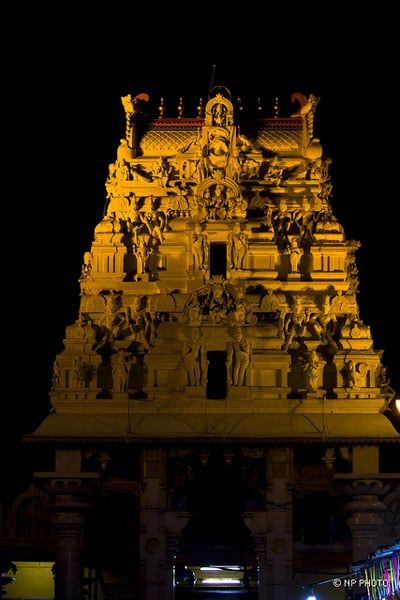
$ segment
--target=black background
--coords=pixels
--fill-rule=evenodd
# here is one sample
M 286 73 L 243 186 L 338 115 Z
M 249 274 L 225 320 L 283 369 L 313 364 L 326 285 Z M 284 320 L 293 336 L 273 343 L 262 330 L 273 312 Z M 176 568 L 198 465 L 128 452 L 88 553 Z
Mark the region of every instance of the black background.
M 187 116 L 194 115 L 198 96 L 207 97 L 212 63 L 217 63 L 215 83 L 226 85 L 235 97 L 242 96 L 245 107 L 255 103 L 256 96 L 262 96 L 266 114 L 271 116 L 274 96 L 281 97 L 282 115 L 291 114 L 290 93 L 297 91 L 322 97 L 315 125 L 327 155 L 331 157 L 334 183 L 333 208 L 348 237 L 363 242 L 358 255 L 361 316 L 372 328 L 376 348 L 386 348 L 384 358 L 393 386 L 400 390 L 398 339 L 400 321 L 396 287 L 399 279 L 399 190 L 398 179 L 399 101 L 393 90 L 396 84 L 396 39 L 391 23 L 394 17 L 384 11 L 355 13 L 333 11 L 330 5 L 306 5 L 256 8 L 253 4 L 235 9 L 229 5 L 157 5 L 127 7 L 115 2 L 103 9 L 86 4 L 86 12 L 59 4 L 56 13 L 36 6 L 4 23 L 14 33 L 5 53 L 4 124 L 3 150 L 8 158 L 3 164 L 3 266 L 11 271 L 5 277 L 3 351 L 8 355 L 3 374 L 3 443 L 31 431 L 48 411 L 48 391 L 53 358 L 62 348 L 65 325 L 76 319 L 79 300 L 78 280 L 84 251 L 90 248 L 94 226 L 101 218 L 105 202 L 104 181 L 125 127 L 120 95 L 147 91 L 157 107 L 160 95 L 166 96 L 167 116 L 175 116 L 179 96 L 184 96 Z

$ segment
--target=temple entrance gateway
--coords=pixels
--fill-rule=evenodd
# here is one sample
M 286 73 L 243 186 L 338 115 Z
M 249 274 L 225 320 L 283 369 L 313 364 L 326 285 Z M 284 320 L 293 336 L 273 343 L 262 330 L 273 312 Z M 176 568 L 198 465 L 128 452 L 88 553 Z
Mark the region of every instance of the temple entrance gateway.
M 88 559 L 94 572 L 90 600 L 102 597 L 142 600 L 178 600 L 219 597 L 288 600 L 303 596 L 304 574 L 334 568 L 344 570 L 352 557 L 361 560 L 380 543 L 388 544 L 398 527 L 385 507 L 394 504 L 390 480 L 398 476 L 380 472 L 380 445 L 400 440 L 385 414 L 393 393 L 369 327 L 361 321 L 357 298 L 358 279 L 355 258 L 358 242 L 347 239 L 331 207 L 330 162 L 314 132 L 315 96 L 293 95 L 300 104 L 299 112 L 287 117 L 265 118 L 259 112 L 247 130 L 229 97 L 220 90 L 213 92 L 205 106 L 199 102 L 199 117 L 187 118 L 180 101 L 178 118 L 166 118 L 163 102 L 157 119 L 145 114 L 147 95 L 122 97 L 127 127 L 106 181 L 107 208 L 83 259 L 79 313 L 75 322 L 67 325 L 62 350 L 55 358 L 50 397 L 53 410 L 31 436 L 32 448 L 45 447 L 46 467 L 36 467 L 37 489 L 22 494 L 3 521 L 14 544 L 10 558 L 38 546 L 38 530 L 47 535 L 45 560 L 55 562 L 56 599 L 81 600 L 83 587 L 81 563 Z M 317 522 L 313 517 L 320 503 L 333 508 Z M 47 514 L 49 527 L 41 524 Z
M 247 482 L 243 481 L 242 473 L 245 464 L 239 452 L 227 447 L 199 451 L 197 467 L 193 461 L 193 479 L 187 482 L 187 495 L 190 518 L 187 524 L 182 530 L 174 562 L 175 599 L 196 598 L 211 598 L 227 595 L 231 598 L 257 598 L 258 573 L 256 556 L 250 530 L 246 526 L 243 519 L 243 511 L 249 500 Z

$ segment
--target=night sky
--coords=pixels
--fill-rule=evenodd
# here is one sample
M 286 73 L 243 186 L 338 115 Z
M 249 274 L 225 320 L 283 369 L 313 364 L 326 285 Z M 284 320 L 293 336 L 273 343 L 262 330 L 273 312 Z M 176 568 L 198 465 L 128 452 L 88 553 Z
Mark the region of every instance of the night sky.
M 390 15 L 364 14 L 362 23 L 354 15 L 333 15 L 329 22 L 332 33 L 326 33 L 326 21 L 313 22 L 317 9 L 309 4 L 300 18 L 288 9 L 281 12 L 267 6 L 267 15 L 232 13 L 233 25 L 226 23 L 228 7 L 193 6 L 198 15 L 173 26 L 175 10 L 184 18 L 184 9 L 167 5 L 143 16 L 133 10 L 113 8 L 120 14 L 96 13 L 97 25 L 90 15 L 39 14 L 35 6 L 34 25 L 29 29 L 29 15 L 25 15 L 24 30 L 9 50 L 10 83 L 4 95 L 10 107 L 5 125 L 10 131 L 9 175 L 3 172 L 8 196 L 2 227 L 14 229 L 14 241 L 2 244 L 6 263 L 10 265 L 10 282 L 2 296 L 10 304 L 4 312 L 8 334 L 3 347 L 10 350 L 5 378 L 17 392 L 6 404 L 5 432 L 12 437 L 32 430 L 48 410 L 47 394 L 54 355 L 61 350 L 65 326 L 77 318 L 79 297 L 78 279 L 84 250 L 89 250 L 95 224 L 101 219 L 105 201 L 104 181 L 125 127 L 120 95 L 147 91 L 156 107 L 161 95 L 165 96 L 168 116 L 175 116 L 179 96 L 185 97 L 185 116 L 194 115 L 198 96 L 207 97 L 212 63 L 217 63 L 215 83 L 227 86 L 235 97 L 242 97 L 245 108 L 254 106 L 258 95 L 262 97 L 266 116 L 271 116 L 274 96 L 281 97 L 282 117 L 291 113 L 290 94 L 296 91 L 321 97 L 315 129 L 333 163 L 334 194 L 330 202 L 349 239 L 360 239 L 363 248 L 358 252 L 361 316 L 372 328 L 376 348 L 385 348 L 384 363 L 388 366 L 392 385 L 400 389 L 399 349 L 400 309 L 394 286 L 399 280 L 399 229 L 398 152 L 387 149 L 399 138 L 398 96 L 394 96 L 395 41 L 390 32 Z M 375 45 L 373 32 L 382 29 L 386 37 Z M 21 260 L 14 255 L 14 243 L 22 253 Z M 15 58 L 21 44 L 23 49 L 22 58 Z

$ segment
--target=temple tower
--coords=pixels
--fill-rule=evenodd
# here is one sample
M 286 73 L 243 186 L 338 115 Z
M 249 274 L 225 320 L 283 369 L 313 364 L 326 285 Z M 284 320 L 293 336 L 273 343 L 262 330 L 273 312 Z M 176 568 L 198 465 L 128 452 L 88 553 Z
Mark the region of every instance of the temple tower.
M 289 118 L 259 118 L 247 136 L 245 126 L 239 128 L 228 91 L 217 90 L 195 118 L 185 118 L 182 103 L 177 118 L 167 118 L 161 105 L 159 118 L 146 119 L 146 95 L 122 97 L 127 126 L 106 180 L 107 204 L 104 217 L 95 228 L 93 241 L 85 254 L 80 278 L 81 300 L 76 322 L 67 326 L 63 350 L 55 359 L 51 396 L 53 411 L 32 436 L 38 441 L 52 441 L 57 453 L 82 452 L 72 468 L 67 464 L 47 477 L 79 480 L 84 471 L 84 454 L 88 443 L 106 472 L 116 446 L 134 448 L 138 460 L 135 513 L 138 524 L 137 546 L 141 597 L 150 600 L 174 597 L 173 564 L 178 575 L 187 564 L 202 565 L 207 548 L 215 564 L 245 564 L 245 580 L 258 581 L 258 599 L 292 599 L 293 563 L 293 495 L 307 478 L 296 469 L 296 450 L 310 443 L 324 450 L 320 463 L 324 469 L 345 456 L 350 465 L 339 493 L 356 495 L 350 524 L 358 559 L 371 548 L 382 520 L 384 484 L 379 478 L 379 442 L 399 438 L 382 412 L 391 394 L 379 351 L 374 349 L 370 329 L 361 319 L 357 302 L 358 277 L 355 256 L 359 243 L 347 238 L 331 207 L 330 161 L 314 133 L 314 117 L 319 99 L 295 94 L 300 109 Z M 237 527 L 237 537 L 222 543 L 217 530 L 224 517 Z M 363 501 L 369 489 L 376 499 L 365 513 Z M 205 526 L 215 517 L 213 539 Z M 327 471 L 325 488 L 335 486 Z M 104 476 L 104 489 L 112 489 Z M 234 540 L 242 539 L 240 552 Z

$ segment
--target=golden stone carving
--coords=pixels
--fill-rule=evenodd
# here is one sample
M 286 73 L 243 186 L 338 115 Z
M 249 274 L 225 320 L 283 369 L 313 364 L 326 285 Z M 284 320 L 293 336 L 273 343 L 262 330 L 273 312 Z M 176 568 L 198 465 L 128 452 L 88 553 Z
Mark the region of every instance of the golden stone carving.
M 347 241 L 331 205 L 330 159 L 325 156 L 321 142 L 313 136 L 317 97 L 294 96 L 301 106 L 293 116 L 260 120 L 250 139 L 239 130 L 232 101 L 222 91 L 197 107 L 197 116 L 190 118 L 182 98 L 173 119 L 166 117 L 164 100 L 160 102 L 159 113 L 139 139 L 137 124 L 148 97 L 127 95 L 121 98 L 125 116 L 125 130 L 106 178 L 106 213 L 94 230 L 94 241 L 82 257 L 80 319 L 67 326 L 63 349 L 54 362 L 51 399 L 57 414 L 102 411 L 118 415 L 129 400 L 132 423 L 141 422 L 131 415 L 142 414 L 151 438 L 153 414 L 186 414 L 193 431 L 203 431 L 203 410 L 202 401 L 214 403 L 217 414 L 221 406 L 212 394 L 210 373 L 216 368 L 223 378 L 231 414 L 248 409 L 261 415 L 289 413 L 291 398 L 302 400 L 301 411 L 316 410 L 312 402 L 329 401 L 331 413 L 351 410 L 342 403 L 359 400 L 353 411 L 365 410 L 365 401 L 375 400 L 375 408 L 387 398 L 388 386 L 380 354 L 374 350 L 370 329 L 361 321 L 356 299 L 358 276 L 355 258 L 358 242 Z M 171 427 L 179 435 L 178 420 Z M 224 427 L 215 425 L 215 436 Z

